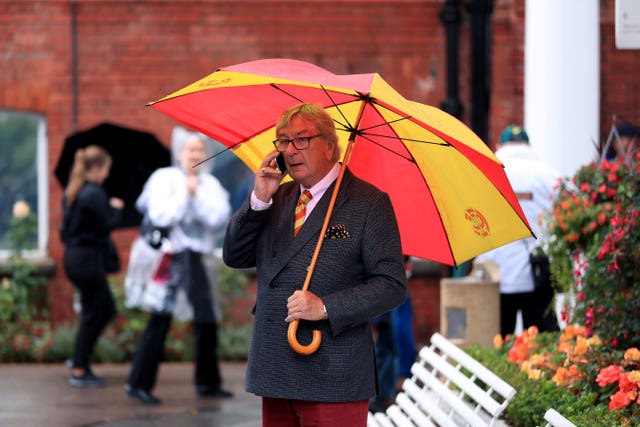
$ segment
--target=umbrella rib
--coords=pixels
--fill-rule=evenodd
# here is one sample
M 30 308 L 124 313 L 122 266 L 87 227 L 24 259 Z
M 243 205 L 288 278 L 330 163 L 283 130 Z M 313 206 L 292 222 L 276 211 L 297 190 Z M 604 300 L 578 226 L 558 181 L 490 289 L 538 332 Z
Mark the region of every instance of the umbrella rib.
M 331 96 L 329 92 L 324 85 L 320 84 L 320 88 L 324 91 L 331 103 L 336 109 L 340 114 L 346 123 L 346 125 L 342 123 L 335 119 L 333 121 L 343 127 L 350 132 L 354 131 L 353 127 L 346 116 L 343 113 L 339 106 Z M 285 90 L 276 84 L 274 83 L 269 84 L 274 88 L 296 100 L 301 103 L 306 102 L 291 93 Z
M 351 132 L 354 131 L 353 125 L 351 124 L 331 95 L 324 85 L 320 85 L 322 89 L 325 93 L 333 105 L 337 110 L 344 120 L 346 124 L 346 125 L 334 119 L 335 120 L 333 121 L 342 126 L 347 130 Z
M 270 86 L 289 96 L 294 99 L 301 103 L 304 102 L 304 101 L 294 95 L 293 94 L 286 91 L 274 83 L 270 83 Z

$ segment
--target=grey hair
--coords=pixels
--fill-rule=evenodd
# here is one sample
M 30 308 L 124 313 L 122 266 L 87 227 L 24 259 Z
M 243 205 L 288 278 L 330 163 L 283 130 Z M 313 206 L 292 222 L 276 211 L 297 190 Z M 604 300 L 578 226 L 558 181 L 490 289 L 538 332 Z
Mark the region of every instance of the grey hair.
M 179 126 L 173 128 L 171 136 L 171 142 L 172 164 L 175 166 L 181 167 L 180 161 L 182 153 L 187 142 L 195 138 L 203 142 L 205 147 L 206 158 L 208 158 L 215 154 L 215 146 L 216 142 L 214 140 L 199 132 L 191 131 Z M 200 165 L 200 172 L 212 173 L 211 172 L 214 166 L 214 159 L 209 159 Z

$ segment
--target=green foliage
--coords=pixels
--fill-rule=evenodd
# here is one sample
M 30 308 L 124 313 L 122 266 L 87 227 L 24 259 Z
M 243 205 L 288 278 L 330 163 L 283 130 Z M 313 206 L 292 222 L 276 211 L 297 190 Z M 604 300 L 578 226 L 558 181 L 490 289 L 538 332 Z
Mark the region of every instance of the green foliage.
M 37 273 L 37 268 L 34 264 L 14 255 L 10 260 L 8 270 L 10 275 L 2 279 L 0 283 L 0 323 L 11 322 L 16 322 L 17 320 L 28 321 L 38 318 L 42 318 L 46 316 L 46 302 L 47 298 L 44 278 Z
M 219 358 L 226 360 L 246 360 L 247 356 L 253 328 L 250 324 L 239 327 L 227 327 L 219 330 Z
M 37 220 L 35 215 L 31 211 L 24 217 L 11 217 L 9 224 L 9 229 L 6 236 L 11 248 L 15 250 L 17 256 L 21 256 L 23 250 L 28 249 L 32 249 L 36 247 L 37 227 Z
M 17 258 L 13 271 L 15 275 L 0 282 L 0 341 L 7 344 L 0 346 L 0 362 L 36 362 L 59 363 L 72 356 L 77 326 L 75 323 L 59 325 L 53 331 L 48 321 L 35 321 L 36 318 L 46 318 L 46 313 L 40 310 L 42 298 L 45 291 L 42 278 L 38 277 L 34 265 Z M 218 328 L 219 357 L 224 360 L 243 360 L 247 357 L 252 328 L 251 308 L 255 297 L 247 288 L 248 280 L 244 274 L 222 266 L 218 277 L 224 322 Z M 117 306 L 117 316 L 107 327 L 96 345 L 94 362 L 130 362 L 146 325 L 149 314 L 137 309 L 129 309 L 124 306 L 123 276 L 116 276 L 111 279 L 111 286 Z M 193 361 L 193 335 L 190 323 L 181 322 L 174 319 L 165 344 L 165 360 L 170 361 Z M 17 287 L 15 280 L 22 284 Z
M 55 363 L 59 363 L 72 356 L 75 340 L 76 326 L 71 324 L 62 324 L 57 326 L 56 330 L 52 335 L 51 343 L 49 349 L 43 356 L 41 360 L 34 358 L 33 362 Z

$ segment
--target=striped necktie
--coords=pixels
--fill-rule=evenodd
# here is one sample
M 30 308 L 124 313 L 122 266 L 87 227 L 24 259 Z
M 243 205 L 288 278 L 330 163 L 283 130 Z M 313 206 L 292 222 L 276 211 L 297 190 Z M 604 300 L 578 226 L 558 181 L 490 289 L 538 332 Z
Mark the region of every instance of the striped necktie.
M 296 236 L 303 224 L 305 220 L 306 212 L 306 207 L 307 203 L 311 200 L 312 196 L 309 190 L 304 190 L 301 194 L 296 205 L 294 215 L 294 236 Z

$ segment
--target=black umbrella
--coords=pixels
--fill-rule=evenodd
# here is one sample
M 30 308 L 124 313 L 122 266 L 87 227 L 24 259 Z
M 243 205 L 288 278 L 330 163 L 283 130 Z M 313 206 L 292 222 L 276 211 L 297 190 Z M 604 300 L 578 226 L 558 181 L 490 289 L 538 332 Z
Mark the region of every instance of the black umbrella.
M 75 155 L 76 150 L 93 144 L 105 148 L 112 156 L 113 162 L 110 174 L 104 184 L 105 189 L 110 197 L 119 197 L 124 201 L 125 207 L 120 227 L 131 227 L 140 225 L 141 217 L 135 207 L 135 202 L 149 176 L 158 168 L 171 165 L 171 155 L 168 149 L 151 133 L 132 129 L 109 123 L 102 123 L 92 128 L 75 133 L 66 138 L 62 153 L 59 159 L 54 172 L 61 185 L 65 187 L 68 181 Z

